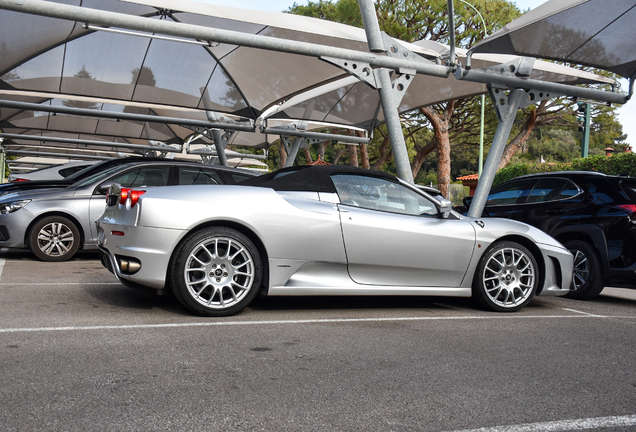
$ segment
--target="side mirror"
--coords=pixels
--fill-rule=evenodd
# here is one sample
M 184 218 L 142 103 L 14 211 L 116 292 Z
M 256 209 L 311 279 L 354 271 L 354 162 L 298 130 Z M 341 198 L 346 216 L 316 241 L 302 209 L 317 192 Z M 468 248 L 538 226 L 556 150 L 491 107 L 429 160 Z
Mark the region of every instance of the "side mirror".
M 447 219 L 452 210 L 452 203 L 451 201 L 441 197 L 438 198 L 440 205 L 440 211 L 442 218 Z
M 96 194 L 105 195 L 106 195 L 110 187 L 114 184 L 117 184 L 113 182 L 106 182 L 99 185 L 95 192 Z

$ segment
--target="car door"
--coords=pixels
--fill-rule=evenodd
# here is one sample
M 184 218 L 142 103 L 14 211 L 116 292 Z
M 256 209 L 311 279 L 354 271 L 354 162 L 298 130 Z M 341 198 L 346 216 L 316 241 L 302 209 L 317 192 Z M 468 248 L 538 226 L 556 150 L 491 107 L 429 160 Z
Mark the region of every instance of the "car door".
M 537 179 L 525 202 L 518 204 L 516 210 L 517 220 L 530 224 L 550 235 L 561 226 L 565 224 L 570 224 L 578 218 L 578 211 L 584 197 L 582 190 L 569 179 L 555 177 L 546 177 Z
M 167 186 L 170 176 L 170 165 L 143 165 L 138 167 L 133 168 L 114 174 L 107 179 L 101 182 L 94 190 L 90 200 L 89 215 L 91 223 L 91 239 L 86 239 L 86 244 L 95 244 L 97 239 L 97 233 L 94 221 L 100 217 L 104 211 L 106 205 L 105 198 L 105 194 L 100 185 L 118 183 L 123 187 L 130 188 L 138 187 L 163 186 Z
M 368 285 L 446 287 L 459 287 L 471 260 L 475 239 L 475 230 L 469 223 L 455 218 L 444 219 L 440 215 L 436 204 L 430 199 L 401 184 L 378 178 L 356 175 L 333 175 L 332 179 L 341 201 L 339 208 L 349 274 L 356 283 Z

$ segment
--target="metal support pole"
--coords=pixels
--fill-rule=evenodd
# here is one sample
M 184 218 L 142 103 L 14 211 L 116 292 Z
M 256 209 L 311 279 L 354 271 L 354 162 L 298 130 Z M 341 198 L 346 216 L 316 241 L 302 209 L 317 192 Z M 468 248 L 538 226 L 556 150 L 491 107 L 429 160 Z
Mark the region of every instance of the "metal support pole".
M 394 94 L 390 77 L 389 70 L 385 69 L 376 69 L 374 72 L 379 83 L 379 91 L 381 102 L 396 165 L 397 172 L 397 176 L 410 183 L 414 183 L 407 149 L 402 130 L 398 109 L 399 107 L 395 100 Z M 372 0 L 359 0 L 359 4 L 361 12 L 369 46 L 372 51 L 387 51 L 382 41 L 382 36 L 375 11 L 375 7 Z
M 591 109 L 591 104 L 586 102 L 585 106 L 584 123 L 583 137 L 582 135 L 581 157 L 583 158 L 587 157 L 589 152 L 590 127 Z
M 484 126 L 485 104 L 485 95 L 481 94 L 481 108 L 480 127 L 479 150 L 479 162 L 478 173 L 480 177 L 483 170 L 484 148 Z
M 484 208 L 506 144 L 508 140 L 518 109 L 526 103 L 528 99 L 528 94 L 522 90 L 517 89 L 510 92 L 504 105 L 499 105 L 500 120 L 482 173 L 479 179 L 476 191 L 468 212 L 468 216 L 477 218 L 481 217 Z
M 225 147 L 222 136 L 221 131 L 217 129 L 212 129 L 212 137 L 214 141 L 217 155 L 220 165 L 224 166 L 228 166 L 227 157 L 225 153 Z
M 296 158 L 298 152 L 303 139 L 302 137 L 296 137 L 290 148 L 289 147 L 287 158 L 285 162 L 285 167 L 289 167 L 292 166 Z
M 2 151 L 0 153 L 1 169 L 2 171 L 0 179 L 0 184 L 4 183 L 5 181 L 6 161 L 6 156 L 3 148 Z

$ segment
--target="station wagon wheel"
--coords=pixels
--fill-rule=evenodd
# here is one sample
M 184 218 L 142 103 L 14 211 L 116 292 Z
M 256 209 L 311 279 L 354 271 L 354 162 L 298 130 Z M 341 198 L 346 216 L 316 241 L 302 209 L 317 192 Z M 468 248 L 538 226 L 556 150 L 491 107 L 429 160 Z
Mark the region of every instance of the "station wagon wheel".
M 529 303 L 535 294 L 539 279 L 538 268 L 535 258 L 527 248 L 515 242 L 506 242 L 494 243 L 485 253 L 481 259 L 474 277 L 473 286 L 473 299 L 486 308 L 494 311 L 511 312 L 518 311 Z
M 262 270 L 261 260 L 257 249 L 249 238 L 235 230 L 223 227 L 205 228 L 189 236 L 175 251 L 170 278 L 174 294 L 182 304 L 197 314 L 205 316 L 228 316 L 239 312 L 252 301 L 260 287 Z
M 29 247 L 36 256 L 43 261 L 56 262 L 66 261 L 74 256 L 80 245 L 80 235 L 77 227 L 70 219 L 60 216 L 49 216 L 40 220 L 31 228 L 29 236 Z
M 569 292 L 565 297 L 581 300 L 589 300 L 594 298 L 600 294 L 604 287 L 604 281 L 602 277 L 601 270 L 602 266 L 597 252 L 589 243 L 579 240 L 570 240 L 563 245 L 571 252 L 574 257 L 574 266 L 572 280 L 572 284 Z

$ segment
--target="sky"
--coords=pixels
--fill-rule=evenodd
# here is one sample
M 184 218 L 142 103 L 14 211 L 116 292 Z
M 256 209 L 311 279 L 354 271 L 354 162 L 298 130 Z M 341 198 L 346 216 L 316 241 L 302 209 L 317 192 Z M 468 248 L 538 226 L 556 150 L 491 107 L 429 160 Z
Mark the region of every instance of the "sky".
M 309 2 L 306 0 L 197 0 L 202 2 L 227 6 L 259 10 L 265 10 L 279 12 L 286 10 L 295 3 L 305 5 Z M 619 108 L 619 120 L 623 126 L 623 132 L 628 135 L 627 142 L 631 144 L 633 149 L 636 150 L 636 120 L 636 102 L 630 102 Z M 515 3 L 520 10 L 525 11 L 529 9 L 533 9 L 547 1 L 545 0 L 516 0 Z M 628 89 L 628 80 L 621 80 L 621 86 L 626 92 Z

